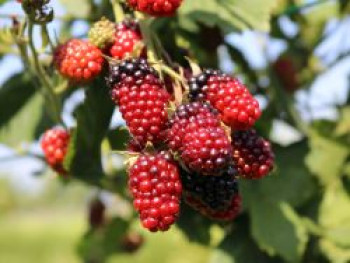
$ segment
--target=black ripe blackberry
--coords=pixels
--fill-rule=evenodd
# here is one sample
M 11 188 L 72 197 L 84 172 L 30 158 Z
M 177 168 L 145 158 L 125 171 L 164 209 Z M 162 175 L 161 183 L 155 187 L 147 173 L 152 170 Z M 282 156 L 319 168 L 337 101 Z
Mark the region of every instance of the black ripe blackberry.
M 189 97 L 191 101 L 196 101 L 196 100 L 200 101 L 204 101 L 205 99 L 205 91 L 209 78 L 213 76 L 217 76 L 220 75 L 220 71 L 216 70 L 209 69 L 205 69 L 202 73 L 195 77 L 190 78 L 189 83 L 189 88 L 190 94 L 189 92 Z
M 122 62 L 117 64 L 111 63 L 109 69 L 109 75 L 106 80 L 108 87 L 113 88 L 122 81 L 132 82 L 138 85 L 147 82 L 160 82 L 159 76 L 156 70 L 148 64 L 147 60 L 142 58 L 131 59 L 122 61 Z
M 238 194 L 233 195 L 229 205 L 224 209 L 212 209 L 202 201 L 200 199 L 189 193 L 184 194 L 184 199 L 188 205 L 192 207 L 195 210 L 199 212 L 203 215 L 209 218 L 214 220 L 225 221 L 231 221 L 235 219 L 239 214 L 241 210 L 242 203 L 241 198 L 242 197 Z
M 259 136 L 255 130 L 250 130 L 246 131 L 237 131 L 232 134 L 233 157 L 236 169 L 241 177 L 249 179 L 259 179 L 264 177 L 270 173 L 273 168 L 274 162 L 274 154 L 270 142 Z
M 201 201 L 205 205 L 214 210 L 219 211 L 227 209 L 230 205 L 233 196 L 238 194 L 238 183 L 235 177 L 237 173 L 234 168 L 230 168 L 221 176 L 204 176 L 199 174 L 191 173 L 182 170 L 181 175 L 182 182 L 184 191 L 195 198 Z

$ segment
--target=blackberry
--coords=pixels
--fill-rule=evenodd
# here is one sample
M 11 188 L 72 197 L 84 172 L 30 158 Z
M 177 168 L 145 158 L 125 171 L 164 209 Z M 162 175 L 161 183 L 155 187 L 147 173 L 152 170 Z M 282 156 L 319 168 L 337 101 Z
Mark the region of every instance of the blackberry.
M 131 57 L 132 53 L 133 53 L 136 46 L 142 39 L 142 35 L 140 30 L 139 25 L 135 20 L 128 19 L 118 24 L 115 33 L 114 42 L 110 48 L 109 52 L 111 56 L 120 60 L 126 58 Z
M 272 66 L 273 69 L 277 77 L 287 92 L 292 93 L 294 93 L 300 86 L 300 81 L 298 75 L 298 70 L 297 65 L 290 55 L 283 55 L 277 59 Z
M 141 221 L 143 226 L 153 232 L 160 231 L 167 231 L 173 223 L 174 224 L 179 214 L 181 194 L 182 194 L 182 186 L 178 169 L 176 165 L 171 161 L 168 160 L 164 154 L 160 154 L 156 155 L 141 155 L 129 170 L 129 188 L 134 200 L 133 203 L 135 209 L 139 212 Z
M 101 20 L 93 24 L 93 25 L 89 31 L 88 36 L 91 43 L 100 49 L 103 50 L 112 45 L 115 40 L 116 27 L 115 24 L 104 17 L 102 17 Z
M 235 177 L 237 173 L 234 168 L 230 168 L 221 176 L 203 176 L 199 174 L 191 173 L 181 170 L 181 177 L 184 191 L 189 193 L 200 200 L 211 209 L 216 210 L 224 210 L 230 205 L 233 195 L 238 194 L 238 183 Z
M 191 101 L 205 101 L 206 97 L 205 96 L 205 91 L 206 93 L 208 87 L 207 86 L 209 79 L 213 76 L 217 76 L 221 75 L 220 70 L 206 69 L 196 77 L 191 77 L 189 80 L 189 97 Z
M 183 140 L 187 132 L 191 131 L 196 130 L 201 127 L 219 127 L 220 123 L 217 114 L 213 108 L 209 105 L 198 102 L 192 102 L 194 103 L 185 104 L 178 107 L 175 113 L 168 123 L 170 123 L 170 127 L 167 133 L 167 141 L 170 148 L 174 151 L 179 150 L 183 142 Z
M 180 6 L 183 0 L 127 0 L 127 2 L 130 6 L 136 10 L 146 13 L 153 16 L 170 16 L 174 14 L 175 12 Z
M 142 246 L 144 242 L 144 237 L 138 233 L 136 232 L 130 232 L 123 236 L 123 237 L 121 241 L 121 246 L 122 250 L 128 253 L 134 253 L 139 250 Z
M 91 228 L 95 228 L 99 227 L 104 224 L 105 218 L 105 212 L 106 208 L 104 204 L 100 199 L 96 198 L 97 199 L 92 200 L 89 206 L 89 213 L 88 217 L 89 223 Z
M 132 146 L 138 146 L 135 148 L 143 149 L 148 141 L 154 144 L 163 142 L 165 138 L 168 119 L 168 116 L 166 108 L 170 100 L 170 96 L 165 89 L 163 84 L 155 70 L 149 66 L 145 60 L 141 59 L 134 59 L 125 61 L 118 65 L 112 65 L 110 69 L 110 75 L 107 80 L 108 83 L 111 88 L 111 96 L 114 102 L 119 105 L 119 109 L 133 137 Z
M 104 60 L 101 51 L 96 47 L 89 42 L 78 39 L 72 39 L 63 44 L 57 47 L 54 54 L 54 59 L 53 61 L 56 67 L 60 74 L 74 82 L 86 82 L 91 80 L 101 73 L 102 69 Z
M 69 142 L 70 138 L 70 134 L 65 130 L 61 128 L 55 128 L 47 131 L 44 134 L 41 141 L 41 147 L 44 153 L 47 162 L 51 167 L 54 170 L 61 175 L 66 175 L 67 173 L 63 166 L 63 162 L 66 155 Z
M 225 221 L 231 221 L 235 219 L 239 214 L 240 213 L 242 204 L 241 203 L 241 196 L 238 194 L 234 194 L 231 199 L 228 206 L 224 209 L 213 209 L 206 205 L 203 201 L 189 193 L 184 196 L 185 202 L 195 210 L 199 212 L 203 215 L 209 218 L 214 220 Z
M 181 152 L 181 159 L 186 166 L 192 171 L 205 175 L 214 175 L 218 176 L 232 163 L 232 150 L 231 143 L 225 131 L 222 127 L 212 127 L 208 128 L 200 128 L 192 131 L 188 131 L 183 140 L 180 152 Z M 196 123 L 194 123 L 197 127 Z
M 138 85 L 143 83 L 146 81 L 151 81 L 160 83 L 159 75 L 157 71 L 152 67 L 148 63 L 146 59 L 140 58 L 135 58 L 133 59 L 129 59 L 125 60 L 120 63 L 116 64 L 111 64 L 109 70 L 109 75 L 106 80 L 108 86 L 112 89 L 123 80 L 127 80 L 134 83 Z
M 258 179 L 263 177 L 267 175 L 273 168 L 274 160 L 274 155 L 270 143 L 266 140 L 259 136 L 255 130 L 250 130 L 248 131 L 237 131 L 232 134 L 233 157 L 236 169 L 241 177 L 249 179 Z
M 229 76 L 218 71 L 209 70 L 205 70 L 202 74 L 189 80 L 190 92 L 189 99 L 209 102 L 212 106 L 218 110 L 222 121 L 233 129 L 236 130 L 245 130 L 252 127 L 261 114 L 258 101 L 252 96 L 247 88 L 235 78 Z

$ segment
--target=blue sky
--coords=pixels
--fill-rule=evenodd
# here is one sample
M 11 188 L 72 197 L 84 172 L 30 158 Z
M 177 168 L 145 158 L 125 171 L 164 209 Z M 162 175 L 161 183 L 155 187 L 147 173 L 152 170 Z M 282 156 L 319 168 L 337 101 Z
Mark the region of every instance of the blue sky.
M 348 79 L 350 72 L 350 59 L 345 59 L 335 67 L 320 75 L 313 85 L 309 93 L 302 91 L 296 93 L 298 104 L 301 109 L 306 105 L 311 108 L 311 112 L 302 111 L 304 119 L 317 118 L 335 118 L 337 113 L 334 107 L 323 105 L 341 104 L 345 101 L 349 87 Z M 247 31 L 240 34 L 232 34 L 227 37 L 227 41 L 234 44 L 241 49 L 255 68 L 263 68 L 269 60 L 273 60 L 285 49 L 285 45 L 281 41 L 268 39 L 266 34 Z M 336 20 L 330 21 L 327 31 L 338 27 L 333 37 L 319 46 L 316 53 L 323 61 L 326 65 L 332 62 L 339 53 L 350 48 L 350 17 L 341 24 Z M 21 181 L 23 188 L 33 189 L 41 184 L 40 179 L 28 176 L 42 167 L 42 163 L 33 160 L 29 158 L 22 158 L 21 162 L 24 166 L 20 164 L 16 161 L 0 162 L 0 173 L 5 172 L 10 173 L 14 182 Z M 22 65 L 18 57 L 7 55 L 0 63 L 0 86 L 9 77 L 15 73 L 21 71 Z M 83 100 L 84 96 L 82 91 L 77 91 L 73 96 L 71 102 L 65 105 L 64 121 L 69 125 L 73 125 L 74 121 L 68 113 L 72 111 L 75 105 Z M 0 7 L 0 14 L 23 14 L 20 5 L 13 0 Z M 82 22 L 78 22 L 73 25 L 72 31 L 73 35 L 82 35 L 88 31 L 86 23 Z M 280 137 L 281 134 L 289 138 L 295 136 L 292 130 L 277 124 L 274 132 Z M 298 28 L 287 19 L 281 19 L 287 33 L 292 35 L 297 33 Z M 52 0 L 52 4 L 57 15 L 63 15 L 65 12 L 57 0 Z M 14 154 L 12 150 L 0 144 L 0 158 Z M 54 21 L 49 26 L 50 33 L 58 32 L 60 28 L 60 21 Z M 11 20 L 0 18 L 0 27 L 11 24 Z M 120 115 L 116 114 L 114 117 L 114 123 L 120 123 Z M 34 151 L 40 151 L 38 145 L 32 146 Z M 223 59 L 225 67 L 233 66 Z M 267 59 L 264 53 L 268 54 Z M 28 188 L 27 185 L 33 186 Z

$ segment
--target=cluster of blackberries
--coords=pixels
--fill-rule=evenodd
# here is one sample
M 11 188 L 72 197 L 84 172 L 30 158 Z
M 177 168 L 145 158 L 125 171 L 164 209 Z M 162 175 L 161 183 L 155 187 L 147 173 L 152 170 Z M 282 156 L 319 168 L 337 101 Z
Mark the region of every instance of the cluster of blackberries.
M 109 74 L 106 80 L 109 87 L 112 100 L 118 105 L 132 137 L 128 149 L 139 153 L 139 158 L 129 167 L 129 189 L 134 199 L 134 207 L 139 212 L 142 225 L 151 231 L 165 231 L 175 222 L 179 215 L 181 197 L 193 208 L 208 217 L 219 220 L 233 220 L 240 210 L 241 200 L 238 191 L 238 178 L 257 179 L 265 176 L 272 170 L 274 158 L 269 142 L 258 135 L 252 126 L 260 114 L 259 105 L 247 88 L 236 79 L 216 71 L 207 70 L 198 76 L 189 79 L 189 103 L 181 105 L 172 113 L 168 113 L 171 97 L 157 71 L 143 58 L 123 60 L 119 63 L 110 63 Z M 44 137 L 42 145 L 50 165 L 58 172 L 65 172 L 62 163 L 69 137 L 61 129 L 49 131 Z M 150 153 L 146 150 L 151 143 L 157 153 Z
M 269 142 L 258 136 L 251 128 L 260 115 L 259 105 L 247 88 L 236 79 L 216 71 L 207 71 L 189 80 L 189 98 L 192 102 L 179 106 L 171 115 L 167 110 L 172 97 L 167 92 L 164 83 L 157 72 L 150 66 L 146 59 L 127 59 L 118 64 L 111 64 L 107 80 L 113 101 L 118 105 L 132 136 L 128 149 L 139 152 L 140 156 L 129 172 L 129 187 L 134 199 L 135 210 L 139 211 L 141 220 L 144 226 L 152 231 L 167 230 L 178 216 L 181 196 L 192 207 L 210 218 L 221 220 L 232 220 L 239 212 L 241 201 L 238 191 L 238 178 L 254 179 L 263 177 L 271 171 L 274 157 Z M 150 142 L 157 151 L 166 150 L 166 153 L 149 154 L 145 148 Z
M 93 25 L 89 32 L 89 40 L 72 39 L 58 46 L 55 51 L 53 62 L 60 74 L 75 83 L 88 82 L 100 74 L 105 63 L 104 55 L 108 56 L 114 59 L 119 60 L 131 57 L 136 54 L 139 56 L 143 56 L 145 52 L 143 46 L 141 33 L 137 22 L 133 20 L 126 20 L 118 24 L 113 23 L 105 18 L 103 18 Z
M 89 34 L 90 41 L 73 39 L 58 47 L 54 55 L 54 63 L 61 74 L 74 82 L 88 81 L 100 74 L 104 61 L 103 54 L 115 58 L 109 62 L 109 72 L 106 80 L 112 100 L 119 108 L 131 135 L 128 150 L 138 153 L 136 160 L 130 161 L 128 186 L 133 199 L 134 208 L 139 214 L 143 226 L 153 232 L 168 230 L 171 225 L 175 223 L 180 214 L 180 203 L 182 199 L 195 210 L 212 219 L 229 221 L 234 219 L 240 211 L 241 199 L 238 190 L 238 182 L 239 178 L 254 179 L 265 177 L 273 168 L 274 156 L 269 142 L 258 135 L 252 128 L 261 114 L 258 102 L 239 80 L 216 70 L 205 70 L 197 76 L 192 76 L 187 79 L 188 85 L 184 85 L 187 102 L 172 110 L 170 106 L 174 96 L 168 92 L 163 78 L 149 63 L 143 54 L 142 37 L 137 23 L 129 19 L 117 25 L 103 18 L 92 27 Z M 69 133 L 61 129 L 51 129 L 43 136 L 42 146 L 49 165 L 60 174 L 67 174 L 63 166 L 63 162 L 69 142 Z M 181 3 L 181 0 L 128 0 L 129 4 L 135 8 L 153 15 L 171 15 Z

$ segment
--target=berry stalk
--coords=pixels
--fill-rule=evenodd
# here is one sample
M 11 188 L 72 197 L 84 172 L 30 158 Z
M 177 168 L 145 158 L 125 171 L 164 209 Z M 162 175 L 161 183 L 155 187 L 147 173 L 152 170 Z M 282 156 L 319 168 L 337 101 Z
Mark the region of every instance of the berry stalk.
M 52 118 L 55 122 L 63 124 L 60 114 L 60 107 L 58 101 L 54 92 L 54 88 L 50 80 L 42 66 L 39 60 L 37 51 L 36 50 L 33 40 L 33 30 L 34 24 L 29 19 L 28 23 L 29 41 L 29 47 L 32 53 L 33 58 L 34 62 L 35 72 L 36 70 L 37 75 L 42 83 L 45 90 L 46 95 L 49 101 L 48 105 L 49 105 L 50 112 L 52 116 Z

